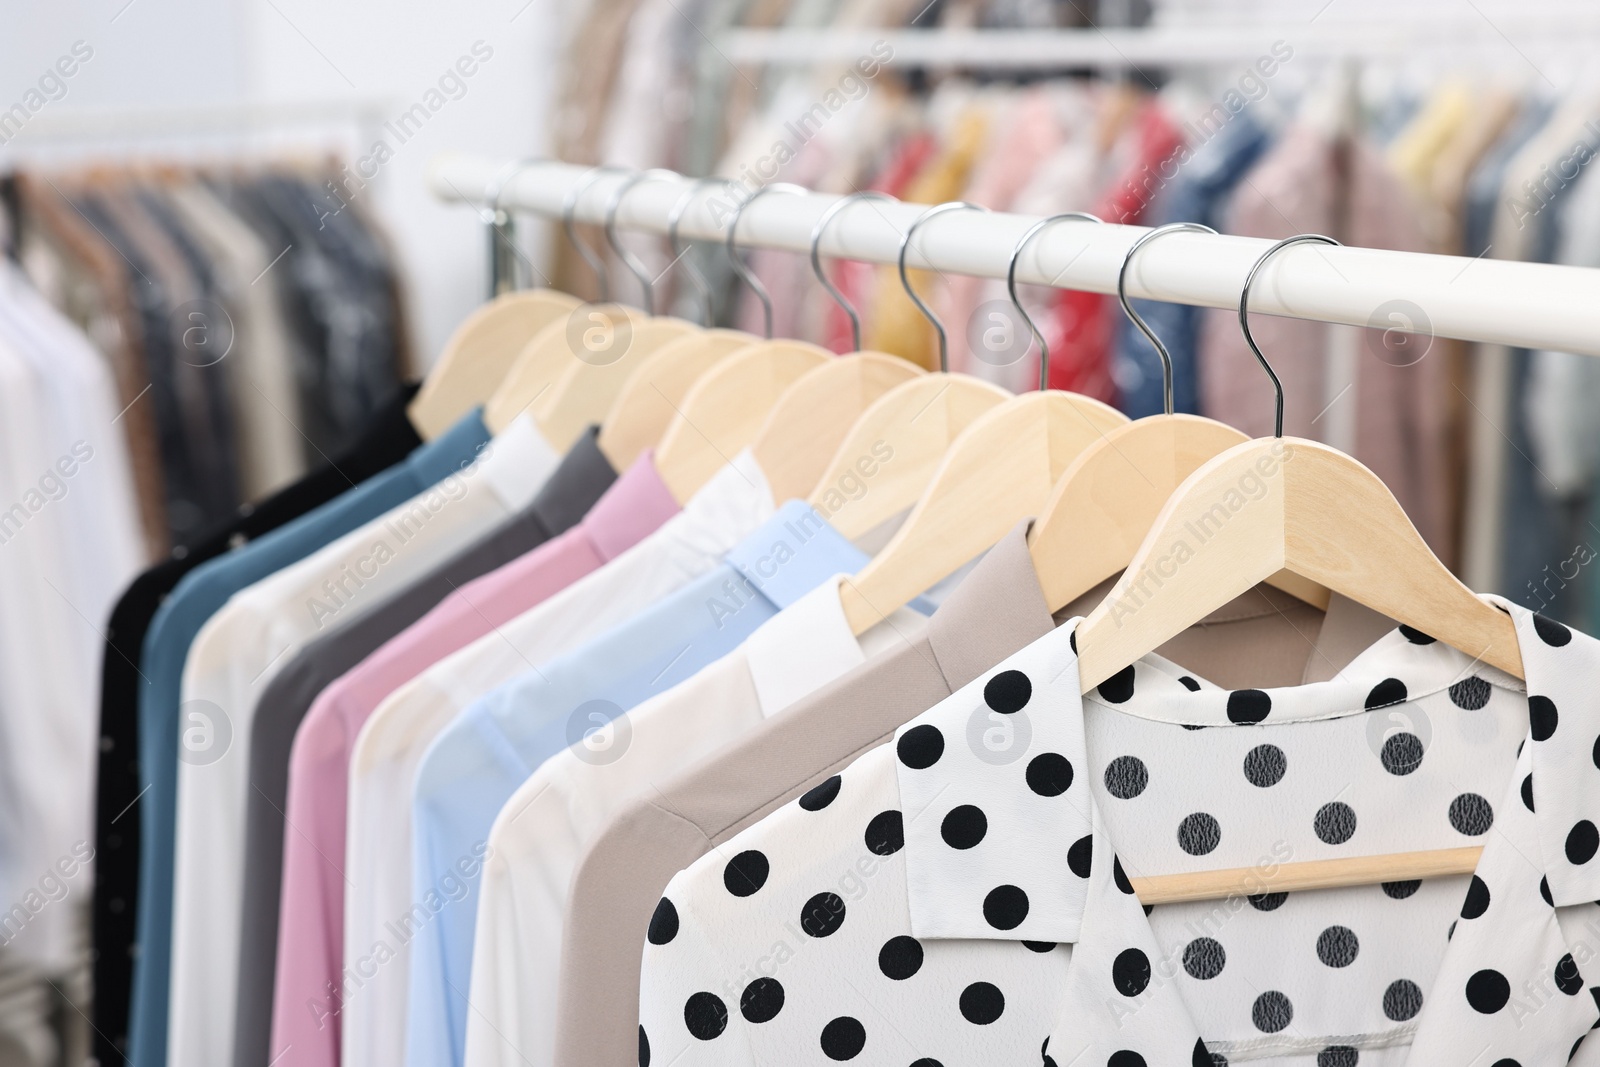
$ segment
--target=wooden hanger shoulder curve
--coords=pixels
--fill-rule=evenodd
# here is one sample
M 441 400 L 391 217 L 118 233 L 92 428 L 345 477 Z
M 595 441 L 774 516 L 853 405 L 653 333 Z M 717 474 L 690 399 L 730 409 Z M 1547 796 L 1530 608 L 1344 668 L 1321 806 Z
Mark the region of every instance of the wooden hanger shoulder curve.
M 628 378 L 603 421 L 597 445 L 617 471 L 626 471 L 646 449 L 658 444 L 694 383 L 724 358 L 759 341 L 757 337 L 746 332 L 719 328 L 682 336 L 651 353 Z
M 675 500 L 683 504 L 725 463 L 751 443 L 784 391 L 806 372 L 835 357 L 829 351 L 811 343 L 787 341 L 760 341 L 736 351 L 697 380 L 659 442 L 655 455 L 657 471 Z
M 1113 592 L 1078 625 L 1077 640 L 1081 686 L 1085 693 L 1225 603 L 1282 570 L 1289 570 L 1427 634 L 1516 677 L 1523 677 L 1519 647 L 1511 618 L 1477 597 L 1433 555 L 1387 487 L 1360 462 L 1328 446 L 1300 438 L 1266 438 L 1234 446 L 1196 469 L 1167 503 Z
M 549 324 L 524 345 L 502 381 L 485 403 L 485 422 L 492 433 L 499 433 L 522 412 L 532 410 L 533 406 L 577 357 L 577 352 L 596 343 L 584 337 L 600 334 L 613 340 L 629 336 L 646 320 L 639 312 L 623 305 L 611 304 L 582 304 L 566 316 Z
M 854 633 L 859 634 L 990 548 L 1019 520 L 1036 513 L 1071 460 L 1108 431 L 1129 421 L 1111 406 L 1076 394 L 1049 391 L 1028 393 L 1008 401 L 978 417 L 952 445 L 925 492 L 887 546 L 852 580 L 841 584 L 841 601 Z
M 922 374 L 890 390 L 865 410 L 852 426 L 819 477 L 808 499 L 845 537 L 856 539 L 909 508 L 921 497 L 950 446 L 976 418 L 1013 397 L 1007 390 L 972 376 L 936 373 Z
M 630 378 L 661 349 L 683 338 L 701 333 L 701 327 L 682 319 L 668 316 L 653 316 L 631 325 L 631 335 L 620 345 L 614 336 L 605 342 L 606 330 L 597 331 L 604 342 L 592 358 L 585 358 L 581 350 L 578 358 L 567 364 L 557 381 L 534 403 L 532 410 L 543 434 L 555 450 L 564 452 L 586 428 L 604 419 Z
M 1220 453 L 1250 439 L 1243 432 L 1215 420 L 1184 414 L 1150 416 L 1110 430 L 1070 463 L 1029 535 L 1029 550 L 1049 609 L 1056 612 L 1128 566 L 1168 500 L 1193 470 Z M 1268 578 L 1269 583 L 1325 611 L 1329 591 L 1296 575 L 1284 574 Z
M 839 356 L 807 372 L 787 390 L 752 443 L 751 449 L 766 476 L 775 501 L 804 498 L 811 491 L 838 445 L 867 408 L 894 387 L 925 374 L 921 368 L 901 358 L 880 352 L 866 351 Z
M 409 418 L 422 437 L 429 439 L 440 434 L 464 414 L 488 400 L 507 375 L 526 343 L 553 322 L 564 321 L 582 303 L 576 298 L 549 288 L 506 293 L 477 308 L 455 329 L 408 409 Z

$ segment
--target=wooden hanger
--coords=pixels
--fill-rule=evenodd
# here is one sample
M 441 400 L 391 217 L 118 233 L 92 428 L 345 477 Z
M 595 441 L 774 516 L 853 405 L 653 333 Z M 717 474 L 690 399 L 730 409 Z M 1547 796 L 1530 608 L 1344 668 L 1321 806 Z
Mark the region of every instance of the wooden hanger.
M 619 358 L 615 353 L 628 351 L 643 332 L 642 344 L 660 344 L 676 335 L 667 327 L 667 337 L 654 337 L 644 328 L 648 318 L 610 300 L 610 278 L 604 260 L 579 238 L 575 225 L 575 209 L 583 191 L 602 176 L 618 168 L 596 167 L 571 188 L 562 206 L 562 224 L 567 237 L 596 274 L 602 301 L 595 304 L 580 304 L 560 320 L 549 324 L 523 346 L 509 370 L 485 403 L 484 421 L 492 433 L 501 433 L 514 419 L 534 406 L 574 362 L 600 362 Z
M 1247 315 L 1250 288 L 1265 262 L 1281 248 L 1302 242 L 1338 243 L 1318 235 L 1301 235 L 1274 244 L 1250 270 L 1241 298 L 1239 317 L 1248 344 L 1273 382 L 1277 396 L 1276 437 L 1234 446 L 1196 469 L 1167 503 L 1113 592 L 1079 624 L 1075 636 L 1082 689 L 1085 693 L 1235 597 L 1282 570 L 1295 572 L 1519 678 L 1525 676 L 1511 618 L 1482 600 L 1450 573 L 1425 544 L 1387 487 L 1371 471 L 1352 458 L 1316 441 L 1281 437 L 1283 393 L 1278 377 L 1250 334 Z M 1134 879 L 1143 903 L 1210 899 L 1227 894 L 1344 886 L 1474 872 L 1482 849 L 1472 847 L 1283 864 L 1265 889 L 1259 872 L 1217 871 Z
M 754 200 L 769 193 L 805 193 L 799 186 L 777 183 L 756 191 L 737 207 L 730 221 L 725 247 L 735 270 L 762 302 L 766 339 L 747 346 L 726 357 L 693 385 L 668 428 L 664 431 L 654 454 L 658 473 L 677 502 L 684 503 L 740 450 L 752 443 L 785 390 L 807 372 L 832 359 L 832 354 L 819 346 L 799 341 L 772 341 L 772 299 L 758 278 L 740 260 L 736 245 L 737 224 L 744 211 Z
M 653 169 L 633 175 L 616 187 L 606 207 L 603 228 L 608 243 L 638 279 L 643 293 L 643 310 L 647 318 L 632 328 L 630 337 L 618 338 L 605 329 L 579 332 L 575 339 L 581 343 L 571 351 L 578 357 L 566 363 L 553 384 L 534 400 L 532 409 L 541 431 L 553 448 L 564 452 L 586 428 L 604 419 L 629 379 L 663 346 L 702 331 L 699 326 L 678 318 L 654 315 L 654 281 L 646 265 L 617 239 L 615 218 L 626 194 L 637 185 L 662 178 L 677 179 L 672 171 Z M 580 345 L 586 337 L 600 338 L 601 343 L 592 347 Z
M 955 440 L 918 503 L 885 548 L 853 579 L 841 584 L 842 607 L 854 633 L 860 634 L 991 547 L 1016 522 L 1038 510 L 1072 458 L 1110 429 L 1127 423 L 1127 418 L 1104 403 L 1073 394 L 1053 391 L 1033 393 L 1006 401 L 981 415 Z M 918 226 L 937 213 L 955 208 L 945 203 L 929 209 L 912 224 L 901 244 L 900 263 L 904 280 L 905 253 Z M 948 362 L 944 328 L 907 283 L 906 290 L 934 326 L 940 342 L 941 367 Z M 1041 346 L 1042 375 L 1047 375 L 1049 350 L 1020 303 L 1016 308 Z
M 1117 294 L 1124 312 L 1155 348 L 1163 367 L 1165 414 L 1150 416 L 1112 430 L 1077 457 L 1062 476 L 1029 536 L 1030 554 L 1050 611 L 1059 610 L 1128 566 L 1163 506 L 1186 477 L 1207 460 L 1249 438 L 1240 431 L 1215 420 L 1174 412 L 1174 370 L 1170 352 L 1127 300 L 1126 277 L 1135 255 L 1144 245 L 1165 234 L 1186 231 L 1216 233 L 1209 227 L 1193 223 L 1176 223 L 1148 231 L 1130 246 L 1119 272 Z M 1267 580 L 1324 611 L 1328 606 L 1328 590 L 1287 572 Z M 1024 235 L 1023 242 L 1054 220 L 1045 218 Z M 1014 273 L 1008 280 L 1014 296 Z
M 884 394 L 860 415 L 816 479 L 808 501 L 845 536 L 854 540 L 915 505 L 953 442 L 978 416 L 1010 398 L 1010 392 L 978 378 L 941 372 L 921 374 Z M 894 199 L 884 194 L 869 191 L 840 199 L 824 213 L 812 235 L 812 266 L 820 281 L 850 319 L 854 344 L 860 346 L 859 314 L 822 270 L 818 251 L 821 232 L 834 215 L 855 199 Z
M 804 498 L 817 483 L 839 444 L 864 413 L 888 392 L 926 372 L 908 361 L 886 353 L 860 351 L 860 316 L 822 271 L 819 248 L 826 226 L 847 206 L 864 199 L 894 200 L 886 194 L 869 191 L 844 196 L 825 211 L 813 229 L 810 241 L 810 263 L 818 281 L 847 314 L 852 324 L 853 351 L 807 373 L 786 392 L 751 446 L 777 501 Z
M 467 317 L 452 334 L 407 410 L 409 419 L 424 439 L 436 437 L 469 411 L 485 402 L 505 378 L 525 345 L 547 325 L 567 319 L 582 303 L 575 297 L 549 288 L 500 293 Z M 503 240 L 497 225 L 506 215 L 498 202 L 504 181 L 496 181 L 488 192 L 491 242 Z M 519 162 L 513 174 L 539 161 Z M 491 245 L 491 260 L 498 261 L 498 245 Z

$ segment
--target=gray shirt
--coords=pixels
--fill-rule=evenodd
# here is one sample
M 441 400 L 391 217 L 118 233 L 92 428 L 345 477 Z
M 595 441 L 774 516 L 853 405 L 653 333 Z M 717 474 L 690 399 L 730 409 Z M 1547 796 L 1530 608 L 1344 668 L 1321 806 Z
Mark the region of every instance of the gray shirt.
M 290 753 L 298 727 L 322 690 L 425 614 L 458 587 L 525 554 L 575 525 L 616 479 L 617 473 L 597 446 L 598 426 L 580 436 L 529 506 L 410 585 L 305 646 L 269 684 L 260 701 L 252 729 L 246 827 L 244 892 L 234 1056 L 234 1067 L 267 1067 L 269 1058 Z

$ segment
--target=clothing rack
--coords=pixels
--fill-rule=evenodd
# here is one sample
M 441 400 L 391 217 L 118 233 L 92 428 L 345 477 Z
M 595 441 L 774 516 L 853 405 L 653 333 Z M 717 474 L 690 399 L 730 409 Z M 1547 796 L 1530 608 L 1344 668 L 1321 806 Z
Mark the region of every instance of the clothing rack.
M 1266 264 L 1251 289 L 1251 312 L 1364 327 L 1376 327 L 1472 341 L 1600 356 L 1600 269 L 1310 244 L 1287 248 Z M 1129 296 L 1215 308 L 1236 309 L 1247 274 L 1273 241 L 1177 232 L 1143 248 L 1128 273 Z M 1017 266 L 1018 282 L 1113 294 L 1126 252 L 1147 228 L 1062 221 L 1045 229 L 1029 244 Z M 906 262 L 913 267 L 991 278 L 1005 278 L 1012 248 L 1037 218 L 998 212 L 950 212 L 920 228 Z M 578 222 L 601 223 L 609 200 L 628 174 L 563 163 L 543 162 L 526 164 L 500 185 L 500 207 L 559 219 L 569 193 L 581 187 L 573 213 Z M 822 256 L 894 264 L 902 236 L 926 207 L 914 204 L 868 201 L 843 209 L 826 230 L 820 248 Z M 810 193 L 765 195 L 739 219 L 738 245 L 807 253 L 815 222 L 839 197 Z M 512 170 L 507 161 L 467 154 L 436 157 L 429 170 L 430 187 L 441 199 L 483 206 L 488 191 Z M 617 210 L 617 226 L 664 235 L 669 215 L 694 179 L 659 176 L 629 189 Z M 723 192 L 704 186 L 680 220 L 679 238 L 722 242 L 734 205 L 753 188 L 747 184 Z M 616 278 L 618 293 L 632 293 L 630 278 Z M 665 274 L 666 254 L 651 264 Z
M 1488 16 L 1470 9 L 1454 16 L 1400 12 L 1385 16 L 1384 31 L 1377 34 L 1369 21 L 1340 23 L 1333 17 L 1308 24 L 1216 25 L 1172 24 L 1132 28 L 1107 27 L 1049 30 L 938 29 L 934 30 L 860 30 L 743 29 L 727 31 L 718 38 L 718 49 L 732 62 L 797 67 L 853 63 L 877 46 L 890 48 L 896 65 L 908 67 L 1019 70 L 1153 66 L 1199 67 L 1253 62 L 1278 41 L 1288 44 L 1296 56 L 1321 59 L 1398 59 L 1480 45 L 1494 46 L 1516 57 L 1506 43 L 1513 38 L 1518 46 L 1558 46 L 1569 51 L 1577 37 L 1600 38 L 1600 9 L 1591 4 L 1580 6 L 1556 5 L 1516 14 L 1511 37 L 1501 35 Z

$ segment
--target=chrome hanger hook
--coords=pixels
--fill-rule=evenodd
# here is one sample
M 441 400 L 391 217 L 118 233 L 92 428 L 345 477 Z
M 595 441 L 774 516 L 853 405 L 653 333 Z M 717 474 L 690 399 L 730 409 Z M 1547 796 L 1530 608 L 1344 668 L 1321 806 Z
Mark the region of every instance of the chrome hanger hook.
M 757 189 L 737 205 L 730 221 L 725 244 L 726 250 L 734 270 L 756 295 L 762 304 L 764 316 L 764 337 L 770 340 L 773 334 L 773 304 L 769 293 L 756 275 L 739 257 L 736 240 L 737 228 L 744 211 L 761 196 L 774 192 L 805 195 L 810 191 L 792 183 L 774 183 Z
M 1216 234 L 1216 230 L 1203 224 L 1188 222 L 1167 224 L 1150 230 L 1135 241 L 1126 253 L 1118 275 L 1117 295 L 1123 311 L 1155 349 L 1162 363 L 1165 413 L 1171 416 L 1175 411 L 1174 364 L 1169 350 L 1132 306 L 1126 294 L 1127 273 L 1136 253 L 1145 245 L 1163 235 L 1183 231 Z
M 714 324 L 714 304 L 711 286 L 702 273 L 694 264 L 688 249 L 681 244 L 678 234 L 679 224 L 687 208 L 701 190 L 709 185 L 721 184 L 728 187 L 733 184 L 730 180 L 712 177 L 696 179 L 669 212 L 667 227 L 669 245 L 674 256 L 673 263 L 681 262 L 693 285 L 700 294 L 703 310 L 703 325 L 708 328 Z
M 500 204 L 502 192 L 509 183 L 522 172 L 534 166 L 554 162 L 546 157 L 526 157 L 510 162 L 498 172 L 485 189 L 485 200 L 488 205 L 486 223 L 489 229 L 489 295 L 491 299 L 507 291 L 514 291 L 522 288 L 517 277 L 516 262 L 516 230 L 514 216 Z
M 654 314 L 654 283 L 649 274 L 648 267 L 633 253 L 620 244 L 616 232 L 616 216 L 626 194 L 639 184 L 654 180 L 674 180 L 678 176 L 673 172 L 660 167 L 633 174 L 622 182 L 613 192 L 605 208 L 603 231 L 608 243 L 639 281 L 644 293 L 643 310 L 648 314 Z
M 610 283 L 609 274 L 602 257 L 598 255 L 578 237 L 575 226 L 575 215 L 577 204 L 583 193 L 596 181 L 608 173 L 626 172 L 626 168 L 602 165 L 593 168 L 569 190 L 564 200 L 561 213 L 562 226 L 567 237 L 597 277 L 601 302 L 610 302 Z
M 1280 379 L 1254 339 L 1249 326 L 1248 315 L 1248 305 L 1251 288 L 1259 273 L 1268 260 L 1283 248 L 1302 243 L 1318 243 L 1340 247 L 1340 242 L 1327 236 L 1316 234 L 1302 234 L 1285 239 L 1273 245 L 1255 262 L 1246 278 L 1241 295 L 1239 307 L 1239 322 L 1246 342 L 1273 384 L 1276 396 L 1275 421 L 1275 437 L 1282 438 L 1283 431 L 1284 390 Z
M 1007 288 L 1011 301 L 1028 328 L 1040 349 L 1040 391 L 1048 390 L 1049 350 L 1046 340 L 1022 304 L 1017 294 L 1015 274 L 1018 261 L 1027 244 L 1040 232 L 1055 222 L 1069 219 L 1103 224 L 1103 220 L 1088 212 L 1073 211 L 1052 215 L 1038 221 L 1028 228 L 1014 246 L 1007 269 Z
M 909 280 L 906 264 L 907 253 L 917 229 L 934 216 L 958 209 L 985 211 L 989 210 L 975 203 L 960 201 L 951 201 L 929 207 L 914 220 L 900 242 L 897 260 L 899 276 L 906 293 L 926 319 L 932 324 L 937 334 L 940 372 L 948 372 L 948 344 L 945 328 L 912 287 Z
M 853 351 L 861 351 L 861 331 L 860 318 L 856 309 L 826 275 L 821 265 L 819 249 L 821 239 L 827 226 L 835 216 L 853 203 L 868 200 L 895 202 L 895 198 L 886 193 L 868 190 L 850 194 L 840 198 L 823 213 L 813 229 L 810 239 L 810 260 L 815 276 L 836 303 L 847 315 L 851 323 Z

